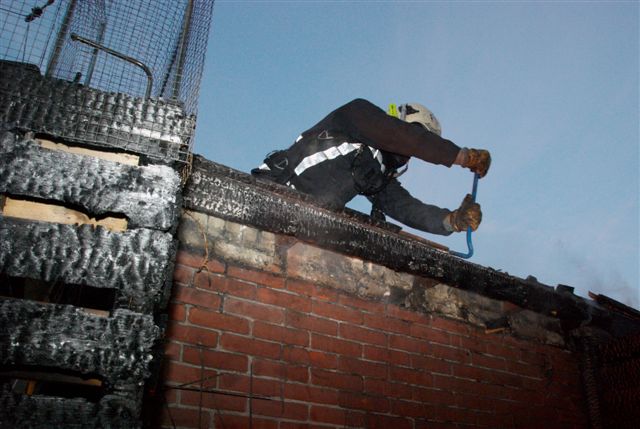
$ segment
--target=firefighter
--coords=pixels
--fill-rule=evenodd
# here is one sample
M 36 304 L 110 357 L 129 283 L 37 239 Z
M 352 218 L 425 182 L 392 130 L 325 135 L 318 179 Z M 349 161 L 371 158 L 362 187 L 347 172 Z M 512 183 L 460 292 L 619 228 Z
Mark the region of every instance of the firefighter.
M 341 209 L 358 194 L 364 195 L 372 202 L 372 216 L 379 217 L 382 213 L 410 227 L 434 234 L 445 235 L 466 230 L 470 226 L 475 232 L 481 221 L 481 207 L 467 195 L 459 207 L 453 211 L 424 203 L 410 195 L 396 178 L 406 170 L 409 159 L 415 157 L 428 162 L 447 166 L 458 165 L 467 168 L 483 177 L 488 171 L 491 160 L 489 152 L 484 150 L 461 148 L 449 140 L 442 138 L 440 123 L 427 108 L 417 103 L 399 105 L 397 117 L 388 114 L 365 99 L 355 99 L 332 112 L 310 129 L 302 133 L 289 149 L 271 152 L 260 167 L 252 170 L 252 175 L 283 184 L 315 197 L 323 204 L 335 209 Z

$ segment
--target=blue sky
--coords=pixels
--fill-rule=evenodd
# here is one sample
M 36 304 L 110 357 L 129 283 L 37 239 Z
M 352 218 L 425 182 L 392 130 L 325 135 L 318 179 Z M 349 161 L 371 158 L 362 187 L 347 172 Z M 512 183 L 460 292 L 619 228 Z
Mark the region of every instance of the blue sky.
M 473 239 L 476 252 L 471 261 L 525 278 L 533 274 L 541 283 L 573 285 L 580 296 L 592 292 L 606 294 L 636 308 L 640 307 L 639 228 L 640 163 L 639 146 L 639 2 L 573 2 L 283 1 L 215 1 L 212 27 L 201 91 L 195 152 L 215 161 L 246 172 L 259 164 L 269 150 L 288 147 L 297 136 L 332 110 L 356 97 L 366 98 L 385 110 L 389 103 L 419 102 L 431 108 L 442 123 L 443 135 L 461 146 L 487 148 L 493 155 L 492 170 L 479 184 L 478 197 L 485 219 Z M 467 170 L 431 165 L 414 159 L 401 181 L 414 196 L 442 207 L 455 208 L 471 188 L 472 176 Z M 467 251 L 464 233 L 446 237 L 418 233 L 460 251 Z M 368 202 L 359 197 L 350 207 L 369 213 Z

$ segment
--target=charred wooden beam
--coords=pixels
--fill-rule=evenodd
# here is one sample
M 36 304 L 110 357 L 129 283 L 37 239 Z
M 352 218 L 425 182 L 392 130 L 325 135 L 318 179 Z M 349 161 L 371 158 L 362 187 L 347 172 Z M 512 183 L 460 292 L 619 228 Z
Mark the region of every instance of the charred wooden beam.
M 80 226 L 30 221 L 0 216 L 0 273 L 10 276 L 105 288 L 117 289 L 118 306 L 141 312 L 151 312 L 154 308 L 163 307 L 172 281 L 173 265 L 177 243 L 169 233 L 146 229 L 138 229 L 115 233 L 101 227 L 94 228 L 88 224 Z
M 135 97 L 121 93 L 104 92 L 68 81 L 42 76 L 36 68 L 27 64 L 0 61 L 0 128 L 39 132 L 62 138 L 69 141 L 119 148 L 129 151 L 144 154 L 163 161 L 185 161 L 189 153 L 189 144 L 195 128 L 195 116 L 187 115 L 179 104 L 160 99 Z
M 36 198 L 44 200 L 52 200 L 75 207 L 79 207 L 92 217 L 116 214 L 125 215 L 129 220 L 129 228 L 143 227 L 158 229 L 165 231 L 172 229 L 177 223 L 180 210 L 180 196 L 181 180 L 177 172 L 170 167 L 161 165 L 133 166 L 82 155 L 51 150 L 40 147 L 34 140 L 23 138 L 12 132 L 1 132 L 0 137 L 0 193 Z
M 149 363 L 152 357 L 151 352 L 155 342 L 160 336 L 160 329 L 154 324 L 153 317 L 125 310 L 115 310 L 109 318 L 99 317 L 72 306 L 41 303 L 3 298 L 0 302 L 0 331 L 4 333 L 0 338 L 0 364 L 6 368 L 7 365 L 45 367 L 72 371 L 87 375 L 97 375 L 112 385 L 123 384 L 140 384 L 149 374 Z
M 136 417 L 140 414 L 139 407 L 136 403 L 116 395 L 108 395 L 102 398 L 97 404 L 82 398 L 66 398 L 47 396 L 30 396 L 14 393 L 6 390 L 0 393 L 0 424 L 4 427 L 21 428 L 81 427 L 92 428 L 105 427 L 134 428 L 142 426 Z

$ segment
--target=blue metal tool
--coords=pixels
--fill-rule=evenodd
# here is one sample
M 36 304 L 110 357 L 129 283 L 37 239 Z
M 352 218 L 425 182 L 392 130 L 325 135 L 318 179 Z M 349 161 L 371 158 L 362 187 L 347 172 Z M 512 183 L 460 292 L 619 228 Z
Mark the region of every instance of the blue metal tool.
M 467 241 L 468 251 L 467 253 L 463 253 L 450 250 L 449 253 L 455 256 L 465 259 L 471 258 L 474 254 L 474 250 L 472 242 L 472 231 L 471 227 L 468 227 L 467 232 Z M 479 176 L 476 172 L 474 176 L 472 191 L 472 201 L 475 202 L 476 200 L 477 191 Z

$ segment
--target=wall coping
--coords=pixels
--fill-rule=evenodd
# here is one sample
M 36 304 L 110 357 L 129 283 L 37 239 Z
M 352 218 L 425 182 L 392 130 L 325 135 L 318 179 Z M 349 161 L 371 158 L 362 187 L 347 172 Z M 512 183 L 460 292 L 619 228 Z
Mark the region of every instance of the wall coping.
M 418 238 L 401 234 L 395 226 L 374 220 L 363 214 L 349 209 L 335 211 L 323 206 L 311 197 L 275 183 L 267 182 L 196 155 L 193 161 L 191 174 L 184 190 L 184 208 L 274 233 L 288 235 L 323 248 L 376 263 L 398 271 L 433 279 L 450 286 L 476 293 L 492 299 L 510 302 L 522 308 L 547 316 L 558 318 L 567 331 L 590 325 L 612 333 L 627 334 L 629 329 L 638 332 L 639 322 L 603 307 L 593 301 L 574 295 L 567 286 L 559 285 L 555 288 L 540 283 L 534 278 L 522 279 L 454 256 L 433 247 Z

